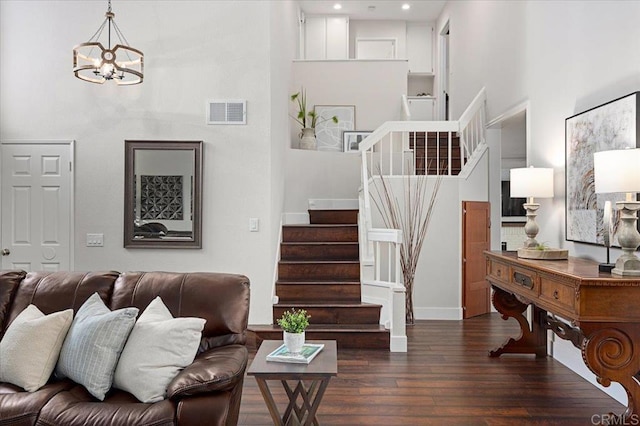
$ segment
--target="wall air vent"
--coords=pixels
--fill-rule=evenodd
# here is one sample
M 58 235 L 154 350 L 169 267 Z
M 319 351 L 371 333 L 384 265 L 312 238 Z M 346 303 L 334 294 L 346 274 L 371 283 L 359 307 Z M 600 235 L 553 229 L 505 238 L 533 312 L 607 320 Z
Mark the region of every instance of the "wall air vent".
M 246 124 L 246 100 L 209 100 L 207 103 L 207 124 L 211 125 L 222 124 Z

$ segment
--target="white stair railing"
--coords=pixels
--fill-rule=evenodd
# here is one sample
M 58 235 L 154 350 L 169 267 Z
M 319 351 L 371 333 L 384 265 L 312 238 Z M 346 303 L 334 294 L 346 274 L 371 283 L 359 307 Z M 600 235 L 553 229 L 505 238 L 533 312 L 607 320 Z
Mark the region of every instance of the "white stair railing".
M 403 335 L 396 334 L 395 343 L 405 341 L 403 352 L 406 350 L 404 294 L 401 273 L 390 276 L 385 280 L 379 280 L 380 262 L 384 262 L 385 257 L 379 259 L 379 247 L 381 243 L 394 245 L 394 250 L 399 250 L 402 238 L 392 233 L 400 230 L 384 230 L 372 228 L 370 184 L 374 175 L 393 176 L 437 175 L 454 176 L 465 176 L 474 166 L 485 146 L 486 94 L 484 87 L 457 121 L 389 121 L 380 126 L 361 142 L 359 150 L 361 155 L 361 176 L 359 224 L 360 228 L 360 254 L 362 269 L 361 275 L 363 300 L 386 300 L 382 310 L 388 312 L 388 328 L 392 331 L 391 350 L 402 348 L 402 344 L 396 344 L 394 349 L 394 331 Z M 382 297 L 373 288 L 386 288 L 386 296 Z M 397 307 L 394 299 L 402 294 L 402 307 Z M 427 147 L 427 139 L 435 143 L 435 147 Z M 420 146 L 422 137 L 424 137 L 424 150 Z M 401 310 L 403 316 L 395 318 Z M 386 260 L 393 256 L 387 255 Z
M 368 240 L 372 242 L 374 249 L 375 267 L 372 279 L 363 281 L 363 301 L 382 304 L 382 310 L 380 316 L 381 321 L 390 332 L 390 351 L 395 352 L 407 352 L 407 346 L 405 315 L 405 288 L 401 282 L 400 250 L 402 242 L 402 231 L 393 229 L 371 229 L 368 233 Z

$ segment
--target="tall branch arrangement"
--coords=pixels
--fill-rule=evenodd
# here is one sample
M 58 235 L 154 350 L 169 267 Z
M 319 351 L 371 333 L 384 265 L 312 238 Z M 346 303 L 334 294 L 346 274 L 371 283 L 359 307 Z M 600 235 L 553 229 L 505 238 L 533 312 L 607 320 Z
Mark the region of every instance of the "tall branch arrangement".
M 415 274 L 419 258 L 432 216 L 440 187 L 443 179 L 440 174 L 436 177 L 430 197 L 427 193 L 427 177 L 417 177 L 407 176 L 403 180 L 403 190 L 404 198 L 401 205 L 389 182 L 383 176 L 378 167 L 378 174 L 380 185 L 373 183 L 377 197 L 372 196 L 375 205 L 382 217 L 384 223 L 387 228 L 401 230 L 403 234 L 403 241 L 400 251 L 400 261 L 405 289 L 406 324 L 415 324 L 413 304 L 413 291 Z

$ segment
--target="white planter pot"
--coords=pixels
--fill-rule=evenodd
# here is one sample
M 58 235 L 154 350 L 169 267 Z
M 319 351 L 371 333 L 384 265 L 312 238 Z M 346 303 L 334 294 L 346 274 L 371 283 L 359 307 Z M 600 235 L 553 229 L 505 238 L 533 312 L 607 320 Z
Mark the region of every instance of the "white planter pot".
M 301 134 L 300 141 L 299 145 L 300 149 L 313 150 L 317 150 L 317 143 L 315 134 L 315 130 L 312 128 L 303 128 Z
M 284 343 L 290 353 L 297 353 L 301 352 L 303 346 L 305 341 L 305 332 L 299 333 L 291 333 L 284 331 L 284 335 L 283 337 Z

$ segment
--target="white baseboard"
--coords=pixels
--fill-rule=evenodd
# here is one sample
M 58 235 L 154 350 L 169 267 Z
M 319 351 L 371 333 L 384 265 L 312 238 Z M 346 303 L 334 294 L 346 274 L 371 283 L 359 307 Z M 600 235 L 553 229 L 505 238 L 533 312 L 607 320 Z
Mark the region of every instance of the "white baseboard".
M 407 352 L 407 337 L 405 336 L 394 337 L 392 336 L 390 340 L 390 352 Z
M 305 212 L 306 213 L 282 213 L 282 219 L 283 225 L 302 225 L 309 224 L 310 222 L 309 214 Z
M 450 308 L 424 307 L 422 308 L 418 307 L 414 307 L 414 318 L 417 320 L 461 320 L 463 317 L 463 313 L 462 308 Z

